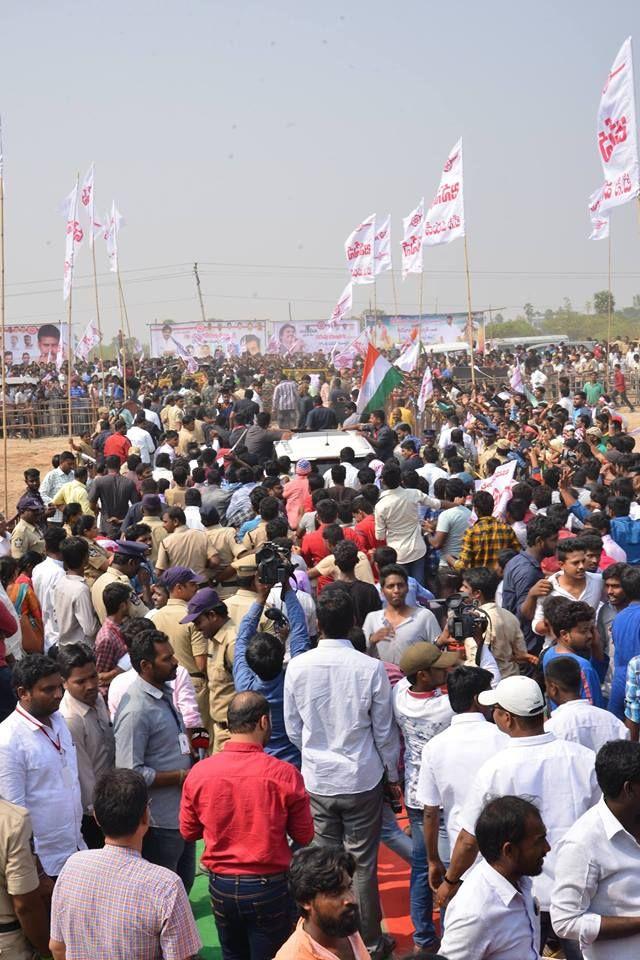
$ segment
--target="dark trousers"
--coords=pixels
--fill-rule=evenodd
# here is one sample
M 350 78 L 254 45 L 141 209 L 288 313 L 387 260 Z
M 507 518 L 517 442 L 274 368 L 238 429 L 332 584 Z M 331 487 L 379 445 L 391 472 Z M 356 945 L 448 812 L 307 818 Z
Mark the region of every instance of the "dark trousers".
M 81 831 L 86 844 L 89 849 L 101 849 L 104 845 L 104 836 L 103 832 L 92 815 L 85 814 L 82 818 Z
M 223 960 L 271 960 L 291 934 L 294 924 L 295 908 L 287 889 L 286 875 L 282 873 L 274 876 L 229 876 L 218 874 L 210 874 L 209 887 L 212 907 L 219 938 Z
M 182 880 L 188 894 L 193 884 L 195 875 L 195 845 L 184 840 L 178 830 L 155 827 L 150 827 L 143 841 L 142 854 L 145 859 L 154 864 L 166 867 L 179 875 Z
M 541 955 L 548 940 L 555 937 L 552 926 L 549 912 L 545 911 L 541 911 L 540 916 L 540 930 L 541 934 L 540 943 L 540 949 Z M 583 960 L 583 955 L 577 941 L 556 937 L 557 940 L 564 953 L 566 960 Z

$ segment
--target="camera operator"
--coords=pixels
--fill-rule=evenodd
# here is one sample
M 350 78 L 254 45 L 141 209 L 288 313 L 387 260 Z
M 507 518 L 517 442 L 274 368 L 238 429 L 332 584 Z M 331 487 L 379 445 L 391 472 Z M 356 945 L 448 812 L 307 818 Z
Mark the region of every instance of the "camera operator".
M 285 635 L 282 629 L 280 620 L 273 616 L 276 634 L 258 630 L 259 622 L 272 587 L 270 583 L 262 583 L 257 575 L 255 582 L 256 600 L 241 622 L 236 641 L 233 665 L 233 676 L 235 688 L 238 692 L 252 690 L 262 694 L 268 701 L 271 711 L 272 735 L 265 747 L 265 751 L 300 768 L 301 759 L 299 750 L 289 739 L 286 733 L 283 716 Z M 267 614 L 279 615 L 284 624 L 288 620 L 289 655 L 293 658 L 309 649 L 310 644 L 304 612 L 293 589 L 289 586 L 287 573 L 282 579 L 278 592 L 283 591 L 286 611 L 286 618 L 276 609 L 266 610 Z
M 451 595 L 447 602 L 447 618 L 443 631 L 434 643 L 441 648 L 458 649 L 463 663 L 468 666 L 478 666 L 490 672 L 493 678 L 492 686 L 496 686 L 502 677 L 495 658 L 486 642 L 486 633 L 489 626 L 489 619 L 485 612 L 479 609 L 476 602 L 464 593 Z

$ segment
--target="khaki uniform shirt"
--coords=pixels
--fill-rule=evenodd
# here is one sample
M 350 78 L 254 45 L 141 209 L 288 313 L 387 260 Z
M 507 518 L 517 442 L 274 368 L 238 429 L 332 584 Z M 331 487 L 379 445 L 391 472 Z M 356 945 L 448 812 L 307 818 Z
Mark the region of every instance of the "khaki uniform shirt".
M 182 425 L 183 409 L 176 405 L 168 408 L 168 425 L 167 429 L 176 431 L 180 431 Z
M 11 535 L 11 556 L 15 559 L 21 559 L 29 550 L 33 550 L 45 556 L 46 550 L 44 539 L 37 528 L 28 523 L 24 519 L 20 519 L 13 531 Z
M 253 530 L 246 533 L 242 540 L 242 545 L 243 551 L 252 552 L 257 551 L 260 546 L 268 540 L 266 530 L 267 524 L 262 519 L 258 526 Z
M 90 587 L 109 567 L 109 553 L 99 544 L 94 541 L 87 540 L 85 539 L 89 547 L 89 555 L 87 563 L 84 570 L 85 579 Z
M 218 525 L 206 528 L 205 532 L 211 549 L 218 555 L 221 567 L 226 567 L 242 552 L 242 548 L 237 543 L 235 537 L 235 531 L 233 528 Z
M 200 671 L 194 658 L 198 656 L 205 656 L 208 650 L 207 641 L 201 632 L 196 629 L 193 623 L 181 624 L 180 622 L 187 614 L 187 604 L 183 599 L 169 598 L 167 604 L 155 613 L 153 619 L 154 628 L 167 634 L 171 643 L 177 660 L 191 675 L 199 675 Z
M 143 515 L 141 521 L 150 527 L 152 538 L 152 545 L 150 555 L 151 562 L 155 566 L 157 561 L 160 543 L 168 534 L 163 524 L 161 517 L 157 516 L 147 516 Z
M 103 697 L 99 695 L 94 707 L 84 704 L 65 691 L 60 707 L 60 712 L 65 719 L 72 736 L 76 752 L 83 810 L 86 815 L 93 812 L 93 793 L 97 779 L 106 771 L 115 766 L 115 743 L 113 729 Z
M 207 570 L 207 560 L 214 555 L 205 532 L 201 530 L 191 529 L 181 525 L 173 533 L 168 535 L 160 542 L 156 569 L 165 570 L 175 566 L 183 566 L 191 568 L 199 574 L 205 574 Z
M 207 669 L 209 686 L 210 708 L 210 714 L 213 721 L 219 723 L 226 723 L 228 706 L 235 693 L 232 673 L 235 643 L 238 629 L 228 620 L 208 643 L 208 665 Z
M 109 584 L 115 582 L 120 582 L 132 588 L 131 579 L 125 574 L 120 572 L 111 565 L 108 570 L 95 581 L 91 589 L 91 598 L 98 617 L 102 624 L 107 616 L 103 600 L 103 592 L 105 587 Z M 135 617 L 143 617 L 148 613 L 148 609 L 139 597 L 132 591 L 128 606 L 128 616 Z
M 205 438 L 202 421 L 195 420 L 193 430 L 189 430 L 183 426 L 179 429 L 179 435 L 178 452 L 184 456 L 187 454 L 188 446 L 191 443 L 204 444 Z
M 185 500 L 186 488 L 172 487 L 165 491 L 165 498 L 167 507 L 177 506 L 184 509 L 185 505 Z
M 33 832 L 30 818 L 27 809 L 0 798 L 0 923 L 9 923 L 17 920 L 13 907 L 11 896 L 29 893 L 38 888 L 39 882 L 35 859 L 31 848 Z
M 230 619 L 233 623 L 236 631 L 245 615 L 246 615 L 257 598 L 255 592 L 245 588 L 239 588 L 232 596 L 228 597 L 225 601 Z
M 358 551 L 358 558 L 354 570 L 354 575 L 357 580 L 369 583 L 375 585 L 375 580 L 371 566 L 367 556 L 363 551 Z M 339 572 L 338 568 L 335 561 L 332 553 L 318 562 L 315 568 L 320 575 L 329 577 L 336 578 Z

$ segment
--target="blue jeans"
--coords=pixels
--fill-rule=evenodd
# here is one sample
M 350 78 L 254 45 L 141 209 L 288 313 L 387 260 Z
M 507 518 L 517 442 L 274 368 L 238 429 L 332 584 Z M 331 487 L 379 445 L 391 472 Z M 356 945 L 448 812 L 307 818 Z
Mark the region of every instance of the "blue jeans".
M 410 914 L 414 929 L 414 941 L 417 946 L 422 947 L 429 945 L 436 939 L 436 933 L 433 921 L 433 905 L 432 894 L 428 881 L 428 870 L 426 850 L 423 828 L 423 809 L 407 807 L 407 811 L 412 829 L 412 851 L 410 881 Z
M 223 960 L 271 960 L 291 934 L 294 925 L 295 909 L 287 888 L 286 875 L 282 873 L 272 876 L 227 876 L 220 874 L 210 874 L 209 886 L 212 908 L 218 933 Z
M 142 852 L 143 857 L 150 862 L 164 867 L 179 875 L 183 882 L 187 893 L 191 890 L 195 876 L 195 844 L 184 840 L 177 829 L 160 828 L 151 826 L 144 838 Z
M 409 577 L 414 577 L 421 586 L 424 586 L 425 580 L 425 565 L 426 555 L 411 562 L 401 564 Z
M 389 804 L 386 801 L 383 805 L 382 827 L 381 830 L 380 840 L 389 849 L 402 859 L 409 863 L 411 862 L 412 840 L 399 826 L 395 815 Z

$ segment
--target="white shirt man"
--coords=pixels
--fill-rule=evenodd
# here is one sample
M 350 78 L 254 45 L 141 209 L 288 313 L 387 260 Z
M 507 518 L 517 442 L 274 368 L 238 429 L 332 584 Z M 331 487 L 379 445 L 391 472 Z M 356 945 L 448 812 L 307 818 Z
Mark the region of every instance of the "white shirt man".
M 81 834 L 82 806 L 75 748 L 68 727 L 58 711 L 50 715 L 51 725 L 46 727 L 18 705 L 12 714 L 0 724 L 0 797 L 28 809 L 33 825 L 35 851 L 47 876 L 57 877 L 69 855 L 86 846 Z
M 156 448 L 150 433 L 142 427 L 135 425 L 135 424 L 127 430 L 126 436 L 131 442 L 132 446 L 138 447 L 142 463 L 150 465 Z
M 54 596 L 54 591 L 57 584 L 65 575 L 62 561 L 48 555 L 43 562 L 36 565 L 33 571 L 32 580 L 34 589 L 42 610 L 44 630 L 44 649 L 46 653 L 51 646 L 59 642 L 59 629 L 55 611 Z
M 54 609 L 59 631 L 58 642 L 62 644 L 86 642 L 93 646 L 100 624 L 97 618 L 91 597 L 91 592 L 84 578 L 78 575 L 67 573 L 64 577 L 57 581 L 53 594 Z
M 437 510 L 441 509 L 441 501 L 426 495 L 419 490 L 399 488 L 393 489 L 384 489 L 374 509 L 375 519 L 375 535 L 378 540 L 386 541 L 387 545 L 393 547 L 397 553 L 397 563 L 408 564 L 423 557 L 426 552 L 426 548 L 419 519 L 419 504 Z
M 553 733 L 557 738 L 581 744 L 597 753 L 604 744 L 610 741 L 630 738 L 630 730 L 609 711 L 593 705 L 586 700 L 580 698 L 565 702 L 554 709 L 550 718 L 545 723 L 545 731 Z
M 358 490 L 360 489 L 360 483 L 358 479 L 358 468 L 354 465 L 348 462 L 340 461 L 340 464 L 344 467 L 346 472 L 345 485 L 347 487 Z M 331 474 L 331 470 L 328 468 L 324 476 L 324 486 L 327 488 L 333 486 L 333 480 Z
M 602 750 L 609 754 L 608 769 L 600 780 L 605 796 L 568 830 L 556 854 L 556 878 L 551 897 L 551 920 L 558 935 L 579 943 L 585 960 L 636 960 L 640 955 L 640 851 L 636 827 L 638 816 L 638 783 L 634 775 L 630 781 L 612 770 L 621 757 L 624 768 L 638 770 L 638 743 L 612 743 Z M 618 796 L 608 796 L 608 782 L 612 775 L 617 782 L 615 789 L 620 791 Z M 621 822 L 620 816 L 637 835 L 632 835 Z M 618 926 L 617 937 L 607 927 Z M 597 939 L 602 932 L 603 939 Z

